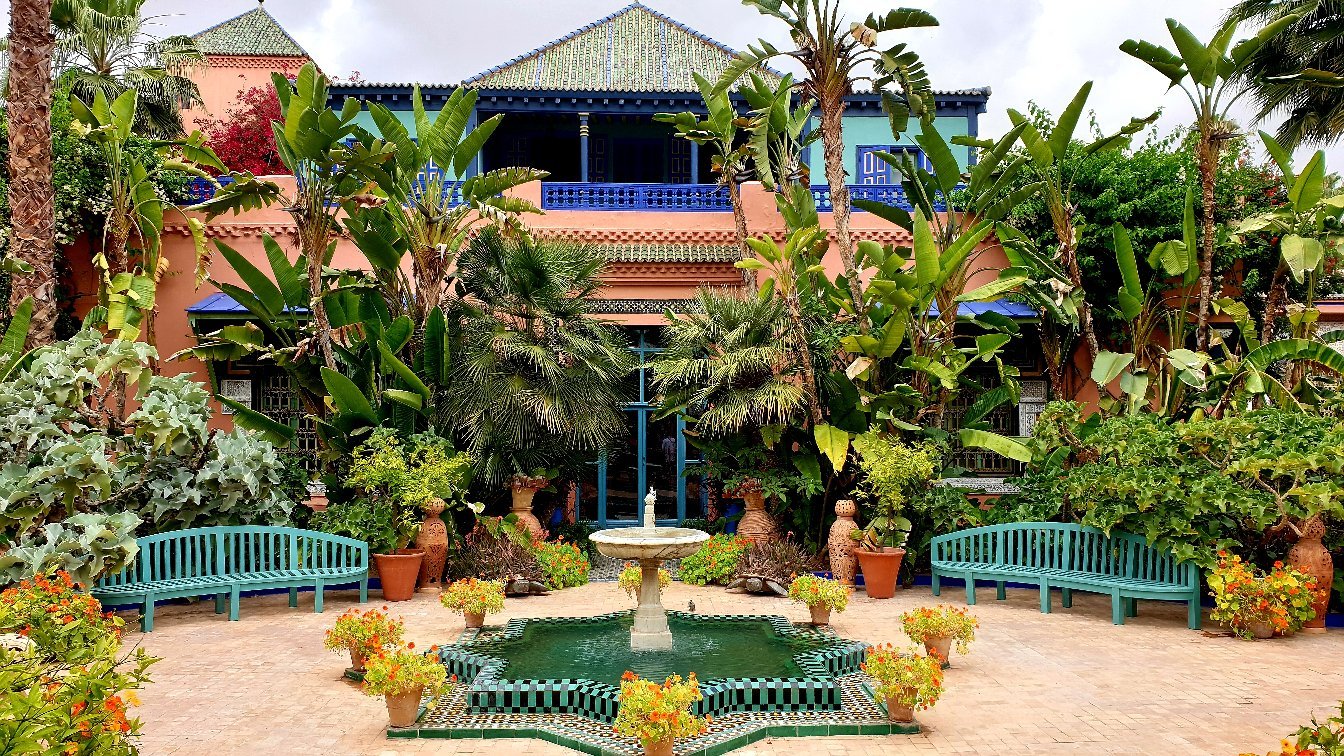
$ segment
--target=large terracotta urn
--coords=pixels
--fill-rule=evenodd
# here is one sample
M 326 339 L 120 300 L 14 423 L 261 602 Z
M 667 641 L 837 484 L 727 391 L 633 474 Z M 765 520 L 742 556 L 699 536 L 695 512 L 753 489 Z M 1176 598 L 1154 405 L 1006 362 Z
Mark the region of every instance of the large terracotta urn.
M 389 602 L 410 600 L 415 593 L 417 580 L 420 570 L 420 565 L 424 555 L 417 551 L 412 553 L 382 554 L 374 554 L 373 558 L 378 574 L 384 599 Z
M 906 552 L 903 548 L 882 547 L 877 551 L 870 551 L 856 548 L 855 552 L 865 581 L 865 591 L 870 598 L 879 599 L 889 599 L 894 596 L 900 567 Z
M 1301 629 L 1305 633 L 1324 633 L 1326 613 L 1333 582 L 1334 570 L 1331 554 L 1321 542 L 1326 533 L 1326 527 L 1321 516 L 1313 516 L 1303 521 L 1300 527 L 1301 533 L 1296 543 L 1289 551 L 1288 562 L 1294 569 L 1316 578 L 1317 586 L 1316 596 L 1312 606 L 1317 615 Z
M 421 563 L 419 581 L 421 589 L 440 590 L 447 557 L 448 537 L 447 528 L 440 516 L 446 508 L 446 502 L 436 497 L 423 507 L 425 516 L 415 541 L 416 546 L 423 549 L 424 557 Z
M 854 552 L 856 545 L 850 535 L 856 527 L 854 516 L 858 510 L 854 500 L 838 500 L 835 505 L 836 519 L 830 529 L 827 543 L 830 567 L 834 579 L 846 585 L 853 585 L 857 563 L 857 558 Z
M 777 530 L 774 522 L 766 509 L 763 493 L 759 481 L 747 479 L 734 490 L 733 494 L 744 501 L 745 510 L 738 524 L 736 534 L 754 543 L 768 541 L 777 537 Z
M 512 478 L 510 482 L 512 497 L 512 513 L 516 516 L 519 523 L 525 526 L 534 537 L 540 539 L 545 537 L 546 533 L 541 523 L 532 510 L 533 499 L 537 492 L 545 488 L 549 483 L 548 478 L 517 475 Z

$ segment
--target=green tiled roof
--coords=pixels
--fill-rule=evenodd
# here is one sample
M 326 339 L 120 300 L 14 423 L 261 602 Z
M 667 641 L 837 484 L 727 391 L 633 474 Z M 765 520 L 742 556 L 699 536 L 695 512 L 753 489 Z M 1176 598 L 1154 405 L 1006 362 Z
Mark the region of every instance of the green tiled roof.
M 564 37 L 475 76 L 465 82 L 469 86 L 488 89 L 620 92 L 697 92 L 692 73 L 697 72 L 711 80 L 716 80 L 736 54 L 732 49 L 678 22 L 635 2 L 613 14 L 581 28 Z M 780 78 L 776 72 L 766 70 L 763 75 L 775 85 Z
M 639 263 L 731 263 L 740 259 L 740 252 L 736 244 L 686 243 L 599 243 L 594 245 L 610 262 Z
M 259 5 L 257 8 L 216 25 L 193 36 L 198 48 L 207 55 L 309 57 L 305 50 L 282 28 L 276 20 Z

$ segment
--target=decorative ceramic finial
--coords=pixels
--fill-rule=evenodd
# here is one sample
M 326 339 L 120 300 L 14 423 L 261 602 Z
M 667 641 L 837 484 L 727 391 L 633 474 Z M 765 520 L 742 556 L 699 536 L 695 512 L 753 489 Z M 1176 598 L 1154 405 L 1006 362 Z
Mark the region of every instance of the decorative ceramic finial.
M 656 493 L 654 487 L 650 487 L 649 492 L 645 498 L 645 508 L 643 522 L 643 527 L 651 529 L 656 528 L 655 515 Z

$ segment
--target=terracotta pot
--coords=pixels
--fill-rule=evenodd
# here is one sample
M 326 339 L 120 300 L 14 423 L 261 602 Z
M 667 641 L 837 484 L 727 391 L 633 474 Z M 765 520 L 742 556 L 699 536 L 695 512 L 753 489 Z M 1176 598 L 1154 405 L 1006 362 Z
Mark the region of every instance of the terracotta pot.
M 851 500 L 840 500 L 835 503 L 836 519 L 829 531 L 827 546 L 831 571 L 835 579 L 845 585 L 853 585 L 857 562 L 855 554 L 856 543 L 849 536 L 856 526 L 854 519 L 857 509 L 855 502 Z
M 1252 621 L 1247 624 L 1247 627 L 1250 631 L 1255 639 L 1269 639 L 1273 637 L 1274 631 L 1272 624 L 1267 621 Z
M 824 626 L 829 625 L 830 619 L 831 609 L 827 606 L 823 604 L 809 606 L 811 617 L 811 624 L 818 626 Z
M 1325 622 L 1330 593 L 1332 589 L 1334 569 L 1331 553 L 1322 545 L 1322 539 L 1326 533 L 1326 526 L 1320 516 L 1305 519 L 1300 526 L 1302 532 L 1297 542 L 1289 551 L 1288 562 L 1294 569 L 1316 578 L 1318 587 L 1313 605 L 1316 616 L 1301 628 L 1304 633 L 1325 633 Z
M 423 691 L 423 685 L 401 694 L 386 694 L 385 698 L 390 724 L 395 727 L 408 727 L 414 724 L 418 717 L 420 704 Z
M 643 745 L 645 756 L 673 756 L 674 752 L 674 742 L 672 738 L 668 738 L 652 743 L 644 743 Z
M 776 538 L 776 527 L 774 521 L 766 510 L 763 495 L 759 490 L 749 490 L 740 494 L 740 498 L 744 501 L 745 510 L 738 524 L 736 534 L 754 543 L 769 540 Z
M 537 492 L 548 485 L 548 481 L 543 480 L 540 484 L 532 483 L 523 484 L 515 481 L 511 484 L 512 504 L 511 511 L 517 518 L 519 523 L 527 528 L 535 538 L 544 538 L 546 533 L 541 523 L 532 510 L 532 502 Z
M 416 539 L 416 546 L 422 549 L 426 555 L 420 566 L 419 583 L 422 588 L 437 590 L 441 588 L 443 573 L 447 558 L 448 536 L 446 524 L 441 520 L 440 515 L 447 507 L 443 499 L 434 499 L 423 508 L 425 516 Z
M 950 665 L 950 656 L 953 643 L 953 638 L 949 636 L 934 637 L 926 638 L 924 642 L 924 646 L 928 655 L 936 655 L 942 660 L 944 669 Z
M 479 628 L 483 627 L 485 618 L 485 613 L 464 612 L 465 627 L 470 628 Z
M 373 558 L 377 567 L 384 599 L 389 602 L 410 600 L 414 594 L 423 554 L 418 553 L 374 554 Z
M 366 660 L 364 656 L 354 649 L 349 649 L 352 669 L 357 672 L 361 672 L 365 671 L 365 666 Z
M 899 569 L 906 552 L 903 548 L 884 548 L 880 551 L 870 551 L 856 547 L 855 551 L 865 582 L 865 591 L 870 598 L 879 599 L 888 599 L 894 596 Z
M 886 702 L 889 720 L 893 722 L 902 723 L 909 723 L 914 721 L 914 708 L 909 706 L 902 706 L 898 701 L 896 696 L 888 696 Z

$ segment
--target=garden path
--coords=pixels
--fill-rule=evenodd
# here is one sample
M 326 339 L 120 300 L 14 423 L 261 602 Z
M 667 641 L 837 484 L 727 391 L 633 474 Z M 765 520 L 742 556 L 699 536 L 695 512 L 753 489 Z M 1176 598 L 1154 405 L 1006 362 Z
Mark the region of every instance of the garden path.
M 926 731 L 918 736 L 809 738 L 760 741 L 737 752 L 743 756 L 798 754 L 825 756 L 918 753 L 1133 753 L 1231 754 L 1269 751 L 1313 714 L 1327 716 L 1344 695 L 1344 631 L 1272 641 L 1248 642 L 1186 630 L 1184 605 L 1141 602 L 1140 615 L 1121 627 L 1110 624 L 1109 598 L 1076 591 L 1073 609 L 1040 615 L 1036 590 L 1009 590 L 1006 602 L 996 602 L 990 589 L 972 611 L 982 624 L 969 657 L 954 657 L 943 701 L 919 717 Z M 341 676 L 345 661 L 321 648 L 322 635 L 342 610 L 355 605 L 355 592 L 328 592 L 326 614 L 311 613 L 312 593 L 301 596 L 300 609 L 289 609 L 285 595 L 245 598 L 240 621 L 231 623 L 213 613 L 213 602 L 160 607 L 153 634 L 130 633 L 126 638 L 164 659 L 152 668 L 154 682 L 142 693 L 145 755 L 168 754 L 573 754 L 559 746 L 535 740 L 387 740 L 382 733 L 386 718 L 382 701 L 364 696 Z M 924 586 L 898 592 L 894 600 L 869 600 L 861 591 L 834 623 L 839 635 L 874 642 L 905 642 L 895 617 L 905 609 L 938 603 Z M 504 614 L 490 617 L 491 624 L 515 617 L 598 614 L 631 605 L 614 583 L 595 583 L 543 596 L 508 600 Z M 783 599 L 741 595 L 674 583 L 664 596 L 668 608 L 684 608 L 693 598 L 698 612 L 779 614 L 801 622 L 808 610 Z M 440 607 L 434 595 L 420 594 L 411 601 L 389 606 L 408 623 L 407 637 L 422 648 L 454 639 L 462 620 Z M 941 601 L 962 606 L 963 592 L 948 588 Z

